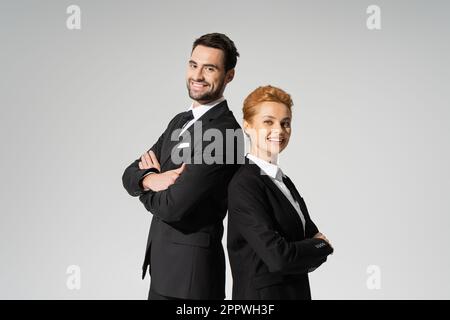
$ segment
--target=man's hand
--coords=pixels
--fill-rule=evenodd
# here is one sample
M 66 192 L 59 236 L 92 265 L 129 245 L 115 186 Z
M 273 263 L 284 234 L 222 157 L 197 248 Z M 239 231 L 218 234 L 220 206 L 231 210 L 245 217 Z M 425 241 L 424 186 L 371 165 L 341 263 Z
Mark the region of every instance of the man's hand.
M 150 190 L 157 192 L 159 191 L 166 190 L 170 185 L 174 184 L 176 180 L 181 174 L 184 170 L 187 164 L 183 163 L 179 168 L 172 170 L 167 171 L 159 174 L 157 173 L 152 173 L 148 175 L 141 181 L 145 191 Z
M 155 168 L 159 171 L 161 170 L 159 162 L 155 154 L 151 149 L 150 151 L 145 153 L 141 156 L 141 160 L 139 163 L 139 168 L 142 169 L 146 169 Z
M 330 242 L 326 237 L 325 235 L 320 232 L 319 232 L 315 234 L 313 238 L 317 238 L 325 240 L 328 244 L 329 246 L 330 244 L 330 247 L 334 249 Z

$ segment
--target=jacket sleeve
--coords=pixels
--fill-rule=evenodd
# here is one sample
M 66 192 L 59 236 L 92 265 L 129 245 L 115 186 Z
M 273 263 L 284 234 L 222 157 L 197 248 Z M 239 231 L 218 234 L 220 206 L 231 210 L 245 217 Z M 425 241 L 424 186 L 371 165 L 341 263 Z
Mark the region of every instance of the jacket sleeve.
M 140 169 L 139 166 L 140 158 L 138 158 L 127 167 L 124 172 L 122 176 L 122 182 L 124 187 L 129 194 L 134 197 L 139 196 L 146 192 L 142 189 L 141 181 L 146 174 L 150 172 L 160 172 L 156 169 Z M 176 118 L 175 116 L 170 122 L 166 129 L 163 133 L 159 138 L 148 151 L 152 150 L 155 154 L 159 162 L 161 158 L 161 149 L 164 141 L 169 134 L 170 134 L 169 129 L 173 123 Z
M 297 274 L 308 273 L 312 272 L 318 268 L 320 266 L 327 261 L 327 256 L 321 256 L 317 257 L 313 256 L 308 256 L 303 259 L 304 261 L 301 263 L 292 267 L 285 268 L 282 272 L 284 274 Z
M 183 224 L 185 218 L 195 211 L 195 209 L 215 192 L 226 192 L 226 187 L 238 165 L 227 163 L 226 152 L 227 148 L 226 141 L 223 141 L 224 144 L 222 150 L 218 149 L 214 149 L 214 159 L 220 159 L 223 161 L 214 161 L 210 164 L 205 161 L 201 163 L 195 163 L 196 155 L 203 155 L 210 142 L 201 136 L 194 136 L 191 144 L 194 152 L 191 159 L 191 163 L 186 163 L 186 167 L 180 176 L 167 189 L 156 192 L 152 191 L 146 192 L 140 195 L 140 199 L 145 208 L 164 222 L 179 225 Z M 237 154 L 237 145 L 233 144 L 234 154 Z M 225 134 L 225 126 L 219 129 Z M 225 190 L 222 189 L 225 183 Z
M 222 164 L 186 164 L 185 169 L 175 182 L 165 190 L 155 192 L 151 191 L 143 193 L 140 198 L 146 209 L 162 220 L 168 223 L 174 223 L 179 222 L 193 211 L 200 201 L 205 199 L 210 194 L 215 191 L 218 181 L 222 181 L 231 175 L 228 174 L 229 166 Z
M 248 181 L 244 181 L 236 179 L 231 182 L 228 189 L 229 199 L 229 227 L 234 228 L 240 233 L 268 267 L 270 272 L 293 273 L 301 273 L 308 272 L 311 268 L 315 268 L 321 264 L 326 260 L 326 256 L 333 252 L 332 247 L 328 245 L 326 241 L 317 238 L 307 239 L 300 241 L 288 241 L 277 231 L 277 227 L 270 214 L 271 209 L 265 200 L 265 193 L 263 188 L 256 182 Z

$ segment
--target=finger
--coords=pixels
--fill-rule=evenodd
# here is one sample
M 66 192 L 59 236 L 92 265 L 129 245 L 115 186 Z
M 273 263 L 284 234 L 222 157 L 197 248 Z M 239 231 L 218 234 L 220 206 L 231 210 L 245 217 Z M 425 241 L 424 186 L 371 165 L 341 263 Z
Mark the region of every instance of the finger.
M 148 169 L 149 167 L 147 162 L 145 158 L 145 155 L 143 155 L 141 156 L 141 160 L 143 168 L 144 169 Z
M 147 162 L 149 168 L 153 167 L 153 162 L 151 158 L 147 152 L 144 155 L 145 158 Z
M 177 174 L 181 174 L 184 170 L 186 166 L 186 165 L 184 162 L 180 167 L 174 170 Z
M 143 154 L 140 158 L 140 163 L 143 170 L 145 167 L 145 160 Z
M 164 175 L 166 177 L 169 182 L 170 183 L 174 183 L 171 181 L 174 181 L 178 175 L 178 174 L 175 173 L 174 170 L 171 170 L 167 171 L 161 174 Z
M 173 171 L 171 171 L 170 173 L 170 177 L 174 182 L 179 176 L 179 174 L 177 172 Z
M 139 169 L 143 169 L 141 161 L 138 163 Z
M 166 184 L 166 188 L 171 185 L 175 183 L 176 178 L 174 176 L 171 172 L 166 172 L 167 176 Z
M 160 165 L 158 160 L 155 154 L 151 149 L 149 152 L 150 157 L 155 168 L 157 168 L 160 172 Z

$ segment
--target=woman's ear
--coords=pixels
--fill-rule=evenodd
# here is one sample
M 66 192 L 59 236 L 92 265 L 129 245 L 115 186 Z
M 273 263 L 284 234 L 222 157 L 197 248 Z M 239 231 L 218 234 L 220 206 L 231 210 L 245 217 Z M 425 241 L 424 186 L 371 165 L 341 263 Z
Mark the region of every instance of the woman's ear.
M 245 119 L 243 123 L 244 131 L 245 135 L 249 137 L 249 136 L 248 132 L 247 132 L 250 126 L 248 122 L 247 122 Z

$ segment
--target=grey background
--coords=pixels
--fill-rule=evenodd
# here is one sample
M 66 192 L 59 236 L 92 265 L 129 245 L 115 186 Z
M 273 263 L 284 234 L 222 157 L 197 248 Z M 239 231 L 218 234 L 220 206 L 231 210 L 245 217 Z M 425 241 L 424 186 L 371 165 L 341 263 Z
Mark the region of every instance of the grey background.
M 139 200 L 128 196 L 121 184 L 121 175 L 126 166 L 152 145 L 173 115 L 186 109 L 190 104 L 185 87 L 185 68 L 193 40 L 203 34 L 217 31 L 225 33 L 233 39 L 241 54 L 234 79 L 224 94 L 236 116 L 240 121 L 242 103 L 247 94 L 259 85 L 270 84 L 284 88 L 294 98 L 293 133 L 290 145 L 281 158 L 281 166 L 297 185 L 319 227 L 334 244 L 336 251 L 326 264 L 310 276 L 313 299 L 450 299 L 449 170 L 450 157 L 449 62 L 449 1 L 81 1 L 2 1 L 0 5 L 0 128 L 1 150 L 0 299 L 146 299 L 149 281 L 139 279 L 151 214 L 145 211 Z M 366 7 L 372 4 L 381 6 L 382 30 L 372 32 L 366 28 Z M 80 5 L 82 13 L 82 30 L 66 29 L 66 8 L 71 4 Z M 68 290 L 66 269 L 70 264 L 81 267 L 81 290 Z M 368 265 L 378 265 L 381 270 L 381 290 L 369 290 L 366 285 Z M 228 269 L 227 296 L 231 295 L 231 277 Z

